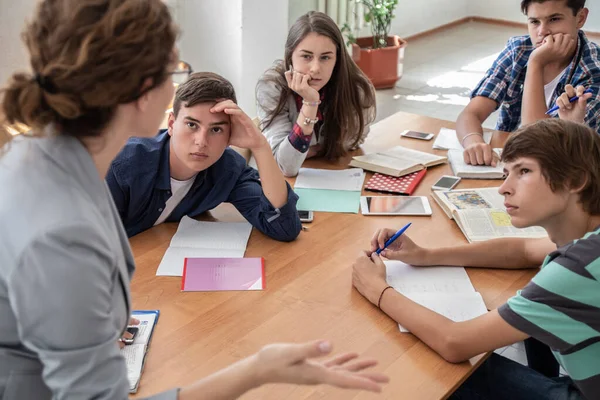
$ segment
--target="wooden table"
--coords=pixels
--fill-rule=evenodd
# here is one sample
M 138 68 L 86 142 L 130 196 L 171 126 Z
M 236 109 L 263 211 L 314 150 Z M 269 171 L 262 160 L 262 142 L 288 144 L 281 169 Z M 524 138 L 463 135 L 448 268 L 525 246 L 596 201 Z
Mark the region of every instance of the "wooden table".
M 270 342 L 298 342 L 321 338 L 333 340 L 336 352 L 355 351 L 380 361 L 379 369 L 392 377 L 381 396 L 365 393 L 339 390 L 326 387 L 299 387 L 288 385 L 269 385 L 244 395 L 243 399 L 369 399 L 373 398 L 436 399 L 448 397 L 486 357 L 480 356 L 458 365 L 448 363 L 411 334 L 401 334 L 396 323 L 362 297 L 351 285 L 351 264 L 361 249 L 366 249 L 374 231 L 381 227 L 398 228 L 410 220 L 414 223 L 409 236 L 424 246 L 450 246 L 467 242 L 454 221 L 448 219 L 432 199 L 432 217 L 366 217 L 359 214 L 315 213 L 314 223 L 292 243 L 275 242 L 253 229 L 246 253 L 246 257 L 265 257 L 267 290 L 258 292 L 181 293 L 179 277 L 155 277 L 155 271 L 177 228 L 177 224 L 163 224 L 134 237 L 131 241 L 137 264 L 137 270 L 131 286 L 134 309 L 161 309 L 161 316 L 150 348 L 138 395 L 148 395 L 171 387 L 185 385 L 251 354 Z M 432 142 L 399 137 L 399 133 L 405 129 L 437 133 L 441 127 L 454 128 L 451 122 L 400 112 L 374 125 L 363 149 L 369 152 L 399 144 L 424 151 L 431 151 Z M 498 307 L 532 278 L 534 270 L 496 270 L 469 268 L 467 273 L 490 309 Z M 444 165 L 430 169 L 414 195 L 430 196 L 430 186 L 443 174 L 451 174 L 450 166 Z M 230 205 L 223 205 L 211 212 L 211 216 L 222 221 L 239 220 L 240 216 Z M 345 168 L 349 161 L 348 157 L 333 165 L 320 160 L 309 160 L 305 166 L 324 168 Z M 463 181 L 457 188 L 500 186 L 498 181 Z M 492 144 L 496 147 L 503 145 L 506 134 L 495 133 Z

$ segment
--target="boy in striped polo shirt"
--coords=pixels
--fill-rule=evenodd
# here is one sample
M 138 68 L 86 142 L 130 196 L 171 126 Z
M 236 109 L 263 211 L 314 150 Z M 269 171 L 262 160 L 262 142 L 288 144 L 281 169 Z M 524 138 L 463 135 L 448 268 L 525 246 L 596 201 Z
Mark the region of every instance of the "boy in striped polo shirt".
M 462 362 L 478 354 L 500 348 L 533 337 L 548 345 L 569 376 L 552 378 L 494 353 L 452 396 L 457 399 L 600 399 L 600 136 L 584 125 L 550 118 L 522 128 L 507 141 L 502 156 L 507 177 L 498 191 L 505 196 L 505 205 L 515 227 L 543 226 L 558 248 L 547 256 L 540 271 L 525 288 L 501 307 L 473 320 L 456 323 L 415 303 L 393 290 L 386 290 L 385 266 L 375 251 L 360 258 L 353 265 L 353 283 L 359 292 L 450 362 Z M 431 252 L 450 258 L 453 249 L 421 249 L 407 237 L 403 235 L 390 250 L 381 254 L 388 258 L 402 259 L 402 252 L 420 250 L 424 257 Z M 396 230 L 381 230 L 374 239 L 374 247 L 383 242 Z

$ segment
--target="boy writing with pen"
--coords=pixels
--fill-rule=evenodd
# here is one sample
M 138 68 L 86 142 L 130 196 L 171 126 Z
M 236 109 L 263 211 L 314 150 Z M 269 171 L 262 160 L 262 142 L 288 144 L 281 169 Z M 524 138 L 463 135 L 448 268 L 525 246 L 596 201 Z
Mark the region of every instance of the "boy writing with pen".
M 600 393 L 600 226 L 600 136 L 585 125 L 562 119 L 581 120 L 585 112 L 586 95 L 576 102 L 570 104 L 568 94 L 559 102 L 561 119 L 548 119 L 523 127 L 508 140 L 502 154 L 507 178 L 499 189 L 505 200 L 505 205 L 515 227 L 542 226 L 548 231 L 549 239 L 524 239 L 508 238 L 446 248 L 423 248 L 404 235 L 388 244 L 395 231 L 383 228 L 375 233 L 370 250 L 356 260 L 353 266 L 353 284 L 359 292 L 394 320 L 404 326 L 449 362 L 462 362 L 478 354 L 499 348 L 533 337 L 551 348 L 553 356 L 570 376 L 549 376 L 494 353 L 457 391 L 451 399 L 521 399 L 544 398 L 567 399 L 593 399 Z M 413 302 L 388 286 L 385 273 L 385 266 L 378 252 L 382 248 L 381 256 L 415 265 L 452 265 L 506 268 L 526 268 L 543 259 L 542 268 L 527 286 L 502 306 L 480 317 L 464 322 L 454 322 Z M 576 95 L 583 95 L 583 88 L 578 88 Z

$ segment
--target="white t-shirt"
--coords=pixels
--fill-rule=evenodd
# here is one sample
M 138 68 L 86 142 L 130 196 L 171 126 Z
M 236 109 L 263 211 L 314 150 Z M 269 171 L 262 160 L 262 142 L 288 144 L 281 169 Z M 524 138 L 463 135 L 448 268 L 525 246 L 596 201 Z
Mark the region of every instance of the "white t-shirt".
M 546 101 L 547 108 L 551 108 L 555 104 L 551 104 L 552 97 L 554 93 L 559 82 L 565 73 L 568 67 L 561 72 L 561 73 L 556 76 L 556 78 L 549 83 L 544 86 L 545 97 Z
M 163 210 L 161 214 L 157 220 L 154 224 L 154 226 L 160 224 L 166 220 L 172 212 L 183 199 L 186 196 L 194 182 L 196 175 L 189 179 L 184 181 L 180 181 L 170 178 L 172 195 L 167 201 Z

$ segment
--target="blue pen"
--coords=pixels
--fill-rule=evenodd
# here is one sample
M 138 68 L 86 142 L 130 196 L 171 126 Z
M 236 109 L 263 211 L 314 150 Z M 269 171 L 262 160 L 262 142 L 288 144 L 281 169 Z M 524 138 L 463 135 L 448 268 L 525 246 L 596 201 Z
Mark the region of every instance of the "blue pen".
M 556 105 L 550 109 L 546 112 L 546 115 L 549 115 L 559 110 L 559 106 L 557 105 Z M 569 102 L 571 103 L 576 101 L 580 98 L 578 96 L 574 96 L 574 97 L 569 98 Z M 587 89 L 582 93 L 585 94 L 592 93 L 592 91 L 591 89 Z
M 410 227 L 412 223 L 409 223 L 399 230 L 389 239 L 385 242 L 383 249 L 378 249 L 376 250 L 376 254 L 380 255 L 380 253 L 384 250 L 390 245 L 399 237 Z

